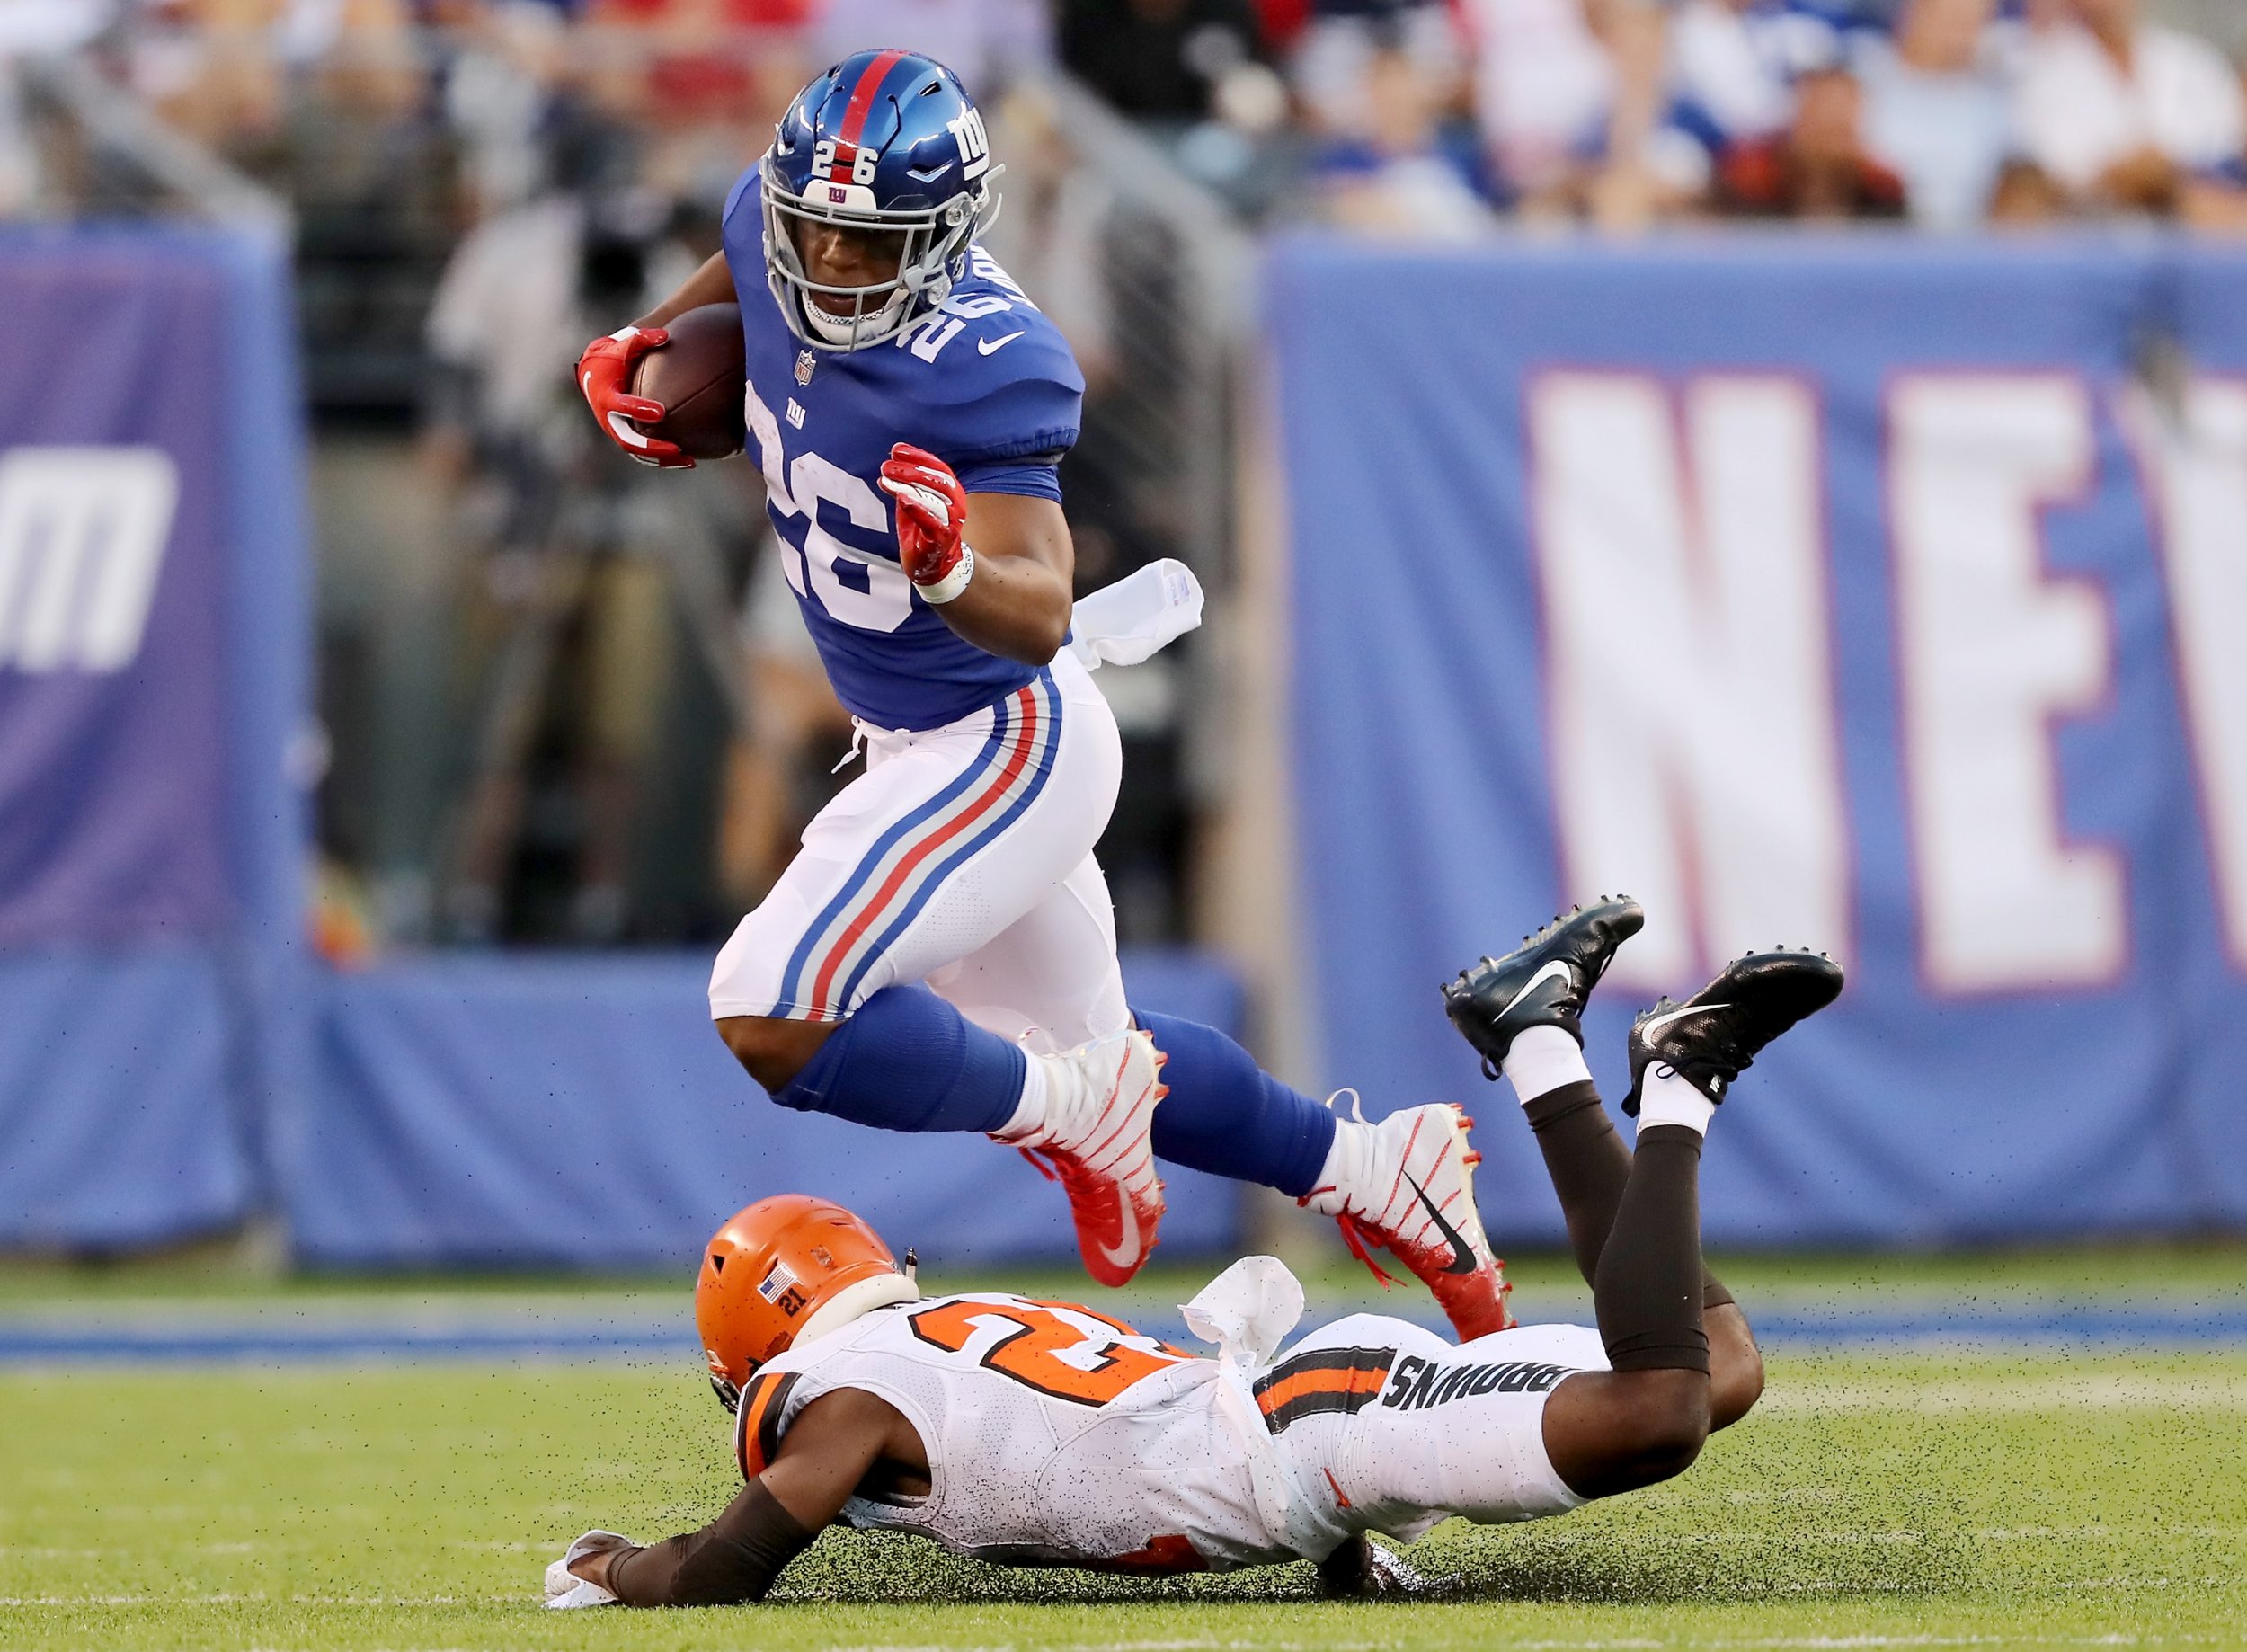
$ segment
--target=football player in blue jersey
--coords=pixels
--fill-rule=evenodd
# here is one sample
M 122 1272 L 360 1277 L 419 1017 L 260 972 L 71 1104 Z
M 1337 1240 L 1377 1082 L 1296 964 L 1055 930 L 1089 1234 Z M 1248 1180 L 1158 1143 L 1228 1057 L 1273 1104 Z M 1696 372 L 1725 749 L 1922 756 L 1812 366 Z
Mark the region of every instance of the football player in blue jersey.
M 833 685 L 867 746 L 867 768 L 807 828 L 797 857 L 717 957 L 709 1001 L 724 1042 L 776 1102 L 893 1130 L 983 1132 L 1023 1150 L 1064 1184 L 1088 1272 L 1109 1285 L 1130 1279 L 1152 1248 L 1164 1204 L 1156 1159 L 1273 1186 L 1338 1220 L 1354 1251 L 1381 1245 L 1428 1284 L 1464 1337 L 1506 1327 L 1505 1283 L 1478 1219 L 1464 1117 L 1447 1103 L 1404 1110 L 1376 1124 L 1344 1117 L 1263 1073 L 1244 1050 L 1213 1028 L 1128 1007 L 1116 963 L 1110 899 L 1093 851 L 1118 794 L 1122 748 L 1112 715 L 1070 641 L 1073 554 L 1056 467 L 1078 435 L 1083 380 L 1061 334 L 975 241 L 999 205 L 984 122 L 954 75 L 926 57 L 884 49 L 848 57 L 806 85 L 726 204 L 723 250 L 662 305 L 584 352 L 578 378 L 603 429 L 638 460 L 668 467 L 693 461 L 647 430 L 666 410 L 629 392 L 635 360 L 665 342 L 664 323 L 704 304 L 738 301 L 745 335 L 746 411 L 787 574 Z

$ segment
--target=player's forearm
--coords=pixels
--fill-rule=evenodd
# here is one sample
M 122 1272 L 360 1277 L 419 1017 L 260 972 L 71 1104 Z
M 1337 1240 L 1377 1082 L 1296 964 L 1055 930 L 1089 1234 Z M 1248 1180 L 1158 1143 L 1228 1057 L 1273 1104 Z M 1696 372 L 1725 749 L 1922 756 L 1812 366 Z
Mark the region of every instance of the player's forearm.
M 1017 557 L 984 556 L 979 552 L 973 579 L 958 597 L 936 608 L 958 635 L 984 651 L 1032 666 L 1047 664 L 1058 654 L 1068 632 L 1072 603 L 1069 585 L 1051 566 Z
M 661 328 L 683 313 L 706 305 L 733 301 L 736 290 L 723 252 L 711 255 L 676 292 L 631 324 L 642 329 Z
M 608 1565 L 604 1584 L 624 1604 L 646 1607 L 734 1604 L 761 1600 L 786 1565 L 813 1541 L 815 1533 L 803 1526 L 761 1484 L 753 1481 L 715 1522 L 693 1533 L 678 1536 L 649 1548 L 622 1551 Z

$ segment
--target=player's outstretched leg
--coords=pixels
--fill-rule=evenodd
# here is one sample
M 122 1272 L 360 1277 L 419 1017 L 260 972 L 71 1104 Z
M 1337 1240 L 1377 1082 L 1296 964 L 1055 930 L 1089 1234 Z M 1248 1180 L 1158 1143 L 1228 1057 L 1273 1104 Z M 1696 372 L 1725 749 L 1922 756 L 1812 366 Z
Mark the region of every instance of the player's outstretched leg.
M 1484 1059 L 1486 1072 L 1495 1079 L 1503 1069 L 1533 1131 L 1560 1204 L 1575 1259 L 1587 1285 L 1593 1282 L 1630 1174 L 1632 1156 L 1609 1117 L 1582 1056 L 1580 1015 L 1590 993 L 1621 944 L 1643 927 L 1643 910 L 1628 897 L 1603 898 L 1557 918 L 1505 958 L 1485 958 L 1444 989 L 1447 1014 Z M 1703 1266 L 1701 1299 L 1712 1349 L 1712 1426 L 1722 1428 L 1744 1416 L 1762 1392 L 1763 1367 L 1752 1332 L 1729 1291 Z
M 1664 1000 L 1636 1019 L 1630 1042 L 1634 1083 L 1629 1107 L 1641 1120 L 1637 1151 L 1594 1282 L 1596 1319 L 1612 1370 L 1570 1376 L 1555 1390 L 1542 1419 L 1545 1443 L 1553 1466 L 1570 1488 L 1586 1497 L 1617 1494 L 1671 1478 L 1692 1462 L 1710 1426 L 1710 1348 L 1702 1320 L 1698 1179 L 1701 1154 L 1709 1122 L 1738 1075 L 1772 1040 L 1838 996 L 1843 972 L 1823 955 L 1781 950 L 1742 957 L 1681 1006 Z
M 1347 1243 L 1371 1265 L 1367 1246 L 1384 1247 L 1428 1287 L 1462 1339 L 1508 1328 L 1503 1265 L 1489 1250 L 1475 1204 L 1465 1120 L 1456 1107 L 1441 1104 L 1400 1111 L 1376 1124 L 1344 1117 L 1261 1070 L 1248 1052 L 1213 1027 L 1134 1008 L 1133 1016 L 1169 1059 L 1163 1074 L 1173 1094 L 1154 1119 L 1153 1147 L 1159 1159 L 1273 1187 L 1339 1222 Z
M 968 1020 L 957 1008 L 922 986 L 889 986 L 872 994 L 846 1020 L 820 1026 L 743 1017 L 721 1019 L 719 1032 L 779 1105 L 906 1132 L 981 1132 L 1022 1149 L 1064 1185 L 1087 1269 L 1103 1283 L 1118 1286 L 1134 1275 L 1154 1246 L 1165 1203 L 1150 1150 L 1151 1117 L 1165 1091 L 1158 1078 L 1161 1059 L 1144 1033 L 1125 1030 L 1059 1054 L 1034 1054 Z M 770 1059 L 775 1029 L 821 1035 L 800 1039 L 805 1052 L 783 1066 Z

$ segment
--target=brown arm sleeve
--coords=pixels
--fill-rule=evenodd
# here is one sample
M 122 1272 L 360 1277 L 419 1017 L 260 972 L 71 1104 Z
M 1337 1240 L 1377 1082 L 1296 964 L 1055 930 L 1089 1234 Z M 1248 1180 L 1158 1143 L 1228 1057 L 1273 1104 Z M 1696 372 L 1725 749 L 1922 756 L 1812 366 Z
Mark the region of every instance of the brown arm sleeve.
M 761 1600 L 785 1566 L 813 1541 L 816 1533 L 802 1525 L 759 1480 L 751 1480 L 715 1520 L 697 1532 L 621 1554 L 609 1566 L 608 1587 L 626 1604 L 633 1606 L 688 1606 L 731 1604 Z

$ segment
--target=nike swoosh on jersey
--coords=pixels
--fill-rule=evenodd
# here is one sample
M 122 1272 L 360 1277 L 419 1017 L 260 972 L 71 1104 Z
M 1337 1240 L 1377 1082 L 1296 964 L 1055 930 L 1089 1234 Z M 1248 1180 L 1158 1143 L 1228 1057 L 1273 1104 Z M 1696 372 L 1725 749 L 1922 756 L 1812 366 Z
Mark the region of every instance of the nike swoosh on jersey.
M 1650 1044 L 1654 1034 L 1662 1026 L 1686 1016 L 1730 1008 L 1729 1004 L 1687 1005 L 1645 1022 L 1638 1031 L 1642 1039 Z
M 1419 1183 L 1407 1172 L 1404 1178 L 1412 1188 L 1430 1220 L 1453 1251 L 1453 1261 L 1443 1269 L 1446 1274 L 1460 1275 L 1473 1273 L 1476 1265 L 1471 1249 L 1461 1235 L 1443 1216 Z
M 1556 976 L 1565 984 L 1573 985 L 1573 974 L 1569 965 L 1555 959 L 1543 965 L 1499 1012 L 1501 1017 L 1509 1014 L 1543 981 L 1549 978 Z
M 1025 328 L 1002 336 L 995 340 L 978 340 L 979 353 L 987 357 L 1012 341 L 1024 335 Z

